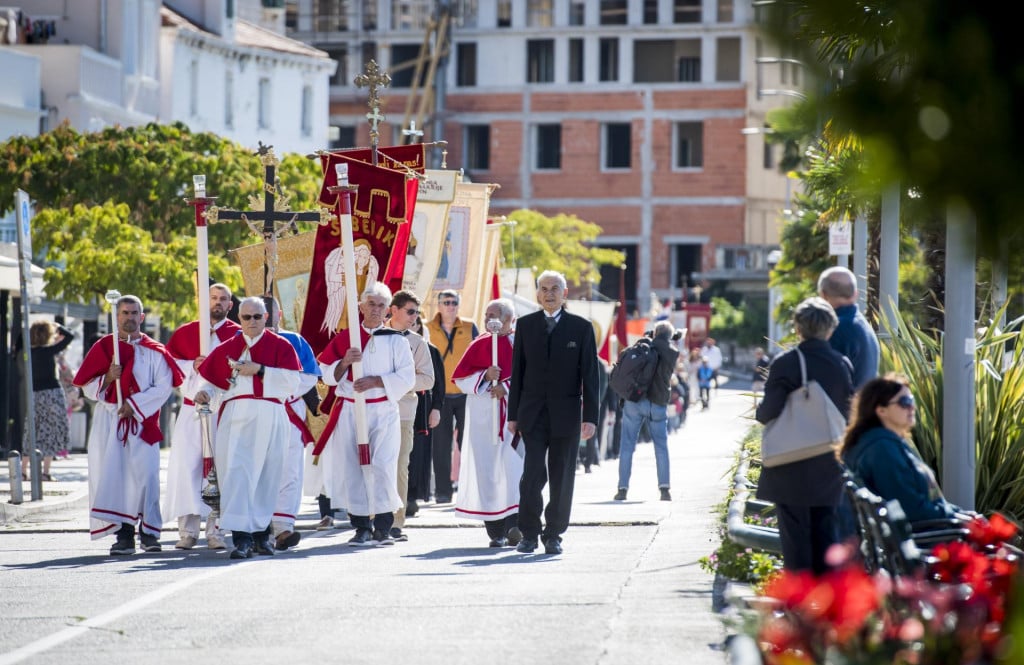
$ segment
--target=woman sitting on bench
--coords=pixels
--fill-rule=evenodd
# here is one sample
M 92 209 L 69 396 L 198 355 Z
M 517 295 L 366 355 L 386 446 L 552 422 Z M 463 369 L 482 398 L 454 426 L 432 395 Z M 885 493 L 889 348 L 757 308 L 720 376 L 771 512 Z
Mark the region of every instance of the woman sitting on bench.
M 871 380 L 862 387 L 855 396 L 852 404 L 850 421 L 839 452 L 841 459 L 865 487 L 885 500 L 898 500 L 910 523 L 928 520 L 957 520 L 969 517 L 970 513 L 945 500 L 931 470 L 919 457 L 908 443 L 909 434 L 916 421 L 915 402 L 906 378 L 900 375 L 890 374 Z

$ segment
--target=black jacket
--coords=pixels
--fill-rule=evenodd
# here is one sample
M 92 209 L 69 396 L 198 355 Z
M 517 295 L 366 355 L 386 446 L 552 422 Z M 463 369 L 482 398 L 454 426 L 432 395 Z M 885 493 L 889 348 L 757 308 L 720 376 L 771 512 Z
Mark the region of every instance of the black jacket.
M 414 424 L 415 431 L 424 432 L 428 431 L 429 414 L 432 409 L 441 410 L 445 395 L 445 378 L 443 360 L 439 351 L 430 341 L 424 338 L 430 353 L 435 379 L 433 388 L 417 392 L 417 409 Z
M 834 453 L 830 452 L 813 458 L 762 470 L 757 492 L 758 498 L 784 504 L 812 506 L 837 505 L 841 490 L 841 473 Z M 851 365 L 847 359 L 836 351 L 824 340 L 811 339 L 801 342 L 798 347 L 805 357 L 808 380 L 817 381 L 843 415 L 848 417 L 853 390 Z M 799 358 L 793 349 L 777 356 L 770 365 L 762 400 L 756 411 L 756 419 L 762 423 L 770 422 L 780 414 L 790 393 L 801 385 Z
M 679 351 L 671 342 L 668 336 L 658 336 L 653 339 L 652 346 L 658 353 L 658 363 L 653 381 L 647 391 L 646 396 L 651 403 L 663 406 L 667 405 L 671 399 L 671 379 L 674 373 Z
M 597 351 L 593 326 L 588 320 L 563 310 L 558 323 L 549 335 L 546 327 L 544 310 L 522 316 L 517 322 L 513 348 L 513 362 L 508 403 L 508 421 L 516 421 L 521 431 L 545 430 L 553 437 L 579 436 L 581 422 L 597 423 L 600 400 Z

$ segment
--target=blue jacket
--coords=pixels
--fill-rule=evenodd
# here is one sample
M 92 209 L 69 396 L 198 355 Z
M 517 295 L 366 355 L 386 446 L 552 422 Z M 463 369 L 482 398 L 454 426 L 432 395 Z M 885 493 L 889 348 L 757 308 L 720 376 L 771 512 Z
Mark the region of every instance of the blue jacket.
M 829 340 L 831 347 L 848 358 L 853 366 L 853 385 L 855 390 L 859 390 L 865 383 L 878 374 L 879 358 L 879 345 L 876 335 L 856 304 L 849 304 L 834 309 L 840 322 Z
M 865 432 L 845 454 L 844 461 L 865 487 L 886 500 L 898 499 L 910 522 L 952 517 L 957 508 L 944 499 L 931 471 L 904 440 L 886 427 L 875 427 Z

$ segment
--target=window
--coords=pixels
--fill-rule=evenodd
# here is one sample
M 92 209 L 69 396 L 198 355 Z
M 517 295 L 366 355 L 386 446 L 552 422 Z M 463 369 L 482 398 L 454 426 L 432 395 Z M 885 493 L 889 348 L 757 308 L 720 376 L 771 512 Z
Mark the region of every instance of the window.
M 373 31 L 377 29 L 378 21 L 377 0 L 363 0 L 362 5 L 362 27 L 364 31 Z
M 734 21 L 734 0 L 717 0 L 717 14 L 716 18 L 718 23 L 730 23 Z
M 332 127 L 332 130 L 336 130 L 337 138 L 331 141 L 329 145 L 330 149 L 345 149 L 355 147 L 356 141 L 356 130 L 354 126 L 346 125 Z
M 604 127 L 604 143 L 603 148 L 604 158 L 603 162 L 606 169 L 628 169 L 631 165 L 631 125 L 627 123 L 606 123 Z
M 452 7 L 452 14 L 453 22 L 456 27 L 463 27 L 470 28 L 477 27 L 478 23 L 478 0 L 455 0 Z
M 553 0 L 528 0 L 527 7 L 527 25 L 530 27 L 551 27 L 553 24 Z
M 763 146 L 763 168 L 767 170 L 774 169 L 775 167 L 774 145 L 768 140 L 768 134 L 772 131 L 769 125 L 765 124 L 762 134 Z
M 678 71 L 677 80 L 680 82 L 700 82 L 701 78 L 701 60 L 699 56 L 697 57 L 680 57 L 678 61 Z
M 198 114 L 199 84 L 199 79 L 198 64 L 197 60 L 191 60 L 189 67 L 189 115 L 195 118 Z
M 618 56 L 618 45 L 619 43 L 617 38 L 601 38 L 599 44 L 600 45 L 599 80 L 604 82 L 617 81 L 619 77 L 618 70 L 619 57 Z
M 659 0 L 644 0 L 643 7 L 643 23 L 646 25 L 656 25 L 658 22 L 658 8 Z
M 388 69 L 391 76 L 391 88 L 408 88 L 412 87 L 416 61 L 420 58 L 421 44 L 391 44 L 391 65 Z M 421 78 L 417 85 L 423 86 L 426 75 L 426 67 L 421 72 Z
M 229 129 L 234 127 L 233 102 L 233 72 L 229 70 L 225 72 L 224 89 L 224 126 Z
M 270 114 L 271 110 L 270 105 L 271 100 L 270 93 L 270 79 L 267 77 L 260 77 L 258 85 L 258 126 L 261 130 L 270 128 Z
M 457 61 L 456 86 L 472 87 L 477 85 L 477 46 L 475 42 L 461 43 L 456 45 L 456 57 Z
M 528 83 L 548 83 L 554 81 L 554 40 L 527 40 L 527 68 L 526 79 Z
M 490 125 L 466 125 L 464 128 L 465 146 L 464 162 L 468 170 L 486 170 L 490 169 L 489 160 Z
M 571 0 L 569 8 L 569 16 L 568 21 L 570 26 L 580 26 L 585 25 L 585 9 L 586 3 L 582 0 Z
M 392 30 L 401 31 L 422 31 L 426 29 L 430 21 L 434 3 L 434 0 L 392 0 L 391 4 L 392 24 Z
M 348 16 L 350 9 L 348 0 L 317 0 L 314 8 L 315 28 L 316 32 L 343 32 L 349 30 Z M 298 8 L 295 12 L 295 21 L 298 22 Z
M 320 45 L 319 48 L 327 52 L 330 58 L 334 60 L 337 64 L 336 70 L 331 76 L 329 80 L 329 85 L 334 86 L 342 86 L 351 85 L 351 81 L 348 72 L 348 47 L 345 45 Z
M 701 14 L 702 4 L 701 0 L 674 0 L 674 11 L 673 16 L 674 23 L 700 23 L 702 19 Z
M 301 111 L 301 132 L 303 136 L 308 137 L 312 135 L 313 115 L 313 90 L 311 85 L 305 85 L 302 90 Z
M 580 38 L 571 38 L 568 43 L 568 82 L 584 82 L 584 40 Z
M 285 4 L 285 23 L 286 31 L 294 31 L 298 29 L 298 4 L 297 0 L 287 0 Z
M 648 83 L 690 81 L 699 81 L 701 70 L 700 61 L 701 39 L 638 39 L 633 42 L 633 81 L 639 83 Z M 686 58 L 686 64 L 680 67 L 680 58 Z
M 496 13 L 497 17 L 497 28 L 508 28 L 512 26 L 512 4 L 511 0 L 498 0 Z
M 703 122 L 678 122 L 675 126 L 675 154 L 674 163 L 676 168 L 703 168 Z
M 726 37 L 716 39 L 716 81 L 740 81 L 740 55 L 741 43 L 739 37 Z
M 601 0 L 600 5 L 600 25 L 626 25 L 628 17 L 628 0 Z
M 560 159 L 561 151 L 561 124 L 542 124 L 536 126 L 535 139 L 536 143 L 535 158 L 535 168 L 539 170 L 544 169 L 561 169 Z

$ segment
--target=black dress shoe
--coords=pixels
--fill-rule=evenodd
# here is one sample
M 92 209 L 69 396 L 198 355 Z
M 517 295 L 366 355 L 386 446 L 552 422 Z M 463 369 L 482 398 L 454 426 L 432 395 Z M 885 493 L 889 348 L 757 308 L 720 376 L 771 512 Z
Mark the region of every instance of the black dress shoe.
M 407 499 L 407 505 L 405 509 L 405 513 L 406 517 L 414 517 L 418 513 L 419 509 L 416 499 Z
M 516 548 L 516 551 L 522 553 L 533 553 L 538 546 L 537 538 L 528 538 L 524 537 L 519 543 Z
M 243 541 L 235 546 L 235 549 L 230 554 L 230 559 L 250 559 L 253 555 L 253 543 L 248 541 Z
M 489 546 L 491 548 L 500 548 L 504 547 L 508 545 L 508 540 L 503 537 L 498 538 L 490 539 Z
M 274 556 L 274 547 L 270 542 L 269 535 L 257 534 L 255 540 L 255 552 L 260 555 L 270 556 Z
M 561 539 L 558 537 L 551 537 L 544 540 L 545 550 L 545 554 L 562 554 Z

